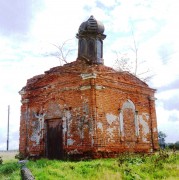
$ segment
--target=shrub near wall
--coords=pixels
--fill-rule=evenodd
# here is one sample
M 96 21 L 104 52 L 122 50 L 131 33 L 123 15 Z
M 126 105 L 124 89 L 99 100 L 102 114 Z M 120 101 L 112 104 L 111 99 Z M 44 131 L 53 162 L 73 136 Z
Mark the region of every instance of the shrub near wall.
M 1 165 L 3 161 L 1 156 L 0 158 L 0 165 Z
M 7 162 L 0 165 L 0 179 L 3 180 L 8 179 L 17 180 L 15 179 L 19 180 L 20 178 L 20 167 L 18 163 L 14 161 L 9 161 L 11 162 Z

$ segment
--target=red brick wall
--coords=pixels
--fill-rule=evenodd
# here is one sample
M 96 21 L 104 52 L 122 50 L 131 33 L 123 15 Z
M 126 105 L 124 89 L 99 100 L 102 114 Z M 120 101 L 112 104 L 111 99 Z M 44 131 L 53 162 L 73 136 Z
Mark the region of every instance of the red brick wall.
M 74 62 L 61 67 L 52 68 L 43 75 L 37 76 L 27 81 L 27 84 L 20 92 L 22 99 L 20 133 L 20 152 L 26 155 L 33 156 L 48 156 L 47 133 L 47 122 L 52 119 L 61 119 L 63 127 L 63 148 L 66 154 L 78 154 L 89 153 L 95 157 L 105 156 L 107 155 L 111 156 L 117 153 L 126 151 L 139 152 L 151 152 L 158 149 L 158 139 L 154 100 L 153 99 L 155 91 L 146 84 L 130 74 L 126 72 L 116 72 L 111 68 L 100 65 L 89 65 L 82 61 L 78 60 Z

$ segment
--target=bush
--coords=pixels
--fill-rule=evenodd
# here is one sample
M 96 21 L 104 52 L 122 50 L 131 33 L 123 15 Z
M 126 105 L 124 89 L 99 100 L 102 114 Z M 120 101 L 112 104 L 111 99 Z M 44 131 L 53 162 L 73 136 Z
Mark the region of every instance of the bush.
M 175 144 L 176 151 L 177 150 L 179 150 L 179 142 L 178 140 Z
M 17 162 L 11 162 L 4 164 L 1 166 L 0 167 L 0 174 L 6 174 L 4 175 L 11 174 L 15 171 L 18 170 L 19 170 L 19 164 L 18 166 Z
M 3 162 L 2 157 L 0 157 L 0 166 Z
M 138 154 L 126 153 L 121 153 L 118 157 L 118 166 L 120 166 L 125 163 L 133 164 L 137 164 L 137 165 L 142 163 L 145 162 L 145 156 L 143 155 Z
M 119 156 L 117 160 L 118 167 L 119 167 L 122 174 L 123 179 L 163 179 L 169 177 L 175 177 L 179 175 L 176 170 L 175 164 L 177 164 L 179 159 L 179 155 L 178 153 L 173 151 L 173 154 L 171 151 L 161 150 L 160 152 L 153 154 L 148 154 L 141 155 L 141 154 L 121 153 Z
M 177 143 L 168 143 L 167 146 L 169 149 L 175 150 L 179 150 L 179 141 L 175 142 Z
M 15 155 L 15 159 L 22 160 L 26 159 L 26 157 L 21 153 L 19 153 Z

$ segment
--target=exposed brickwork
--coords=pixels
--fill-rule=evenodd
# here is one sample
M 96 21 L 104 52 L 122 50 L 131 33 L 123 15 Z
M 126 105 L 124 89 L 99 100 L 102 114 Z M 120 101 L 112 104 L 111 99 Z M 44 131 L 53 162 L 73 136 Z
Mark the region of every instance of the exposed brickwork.
M 143 82 L 134 76 L 127 72 L 117 72 L 111 68 L 101 65 L 90 65 L 78 59 L 77 61 L 58 67 L 53 68 L 41 75 L 33 77 L 27 81 L 27 85 L 20 91 L 22 98 L 21 114 L 20 133 L 20 152 L 28 156 L 43 156 L 52 157 L 50 153 L 49 141 L 50 133 L 50 127 L 56 128 L 55 122 L 60 125 L 56 132 L 62 132 L 62 146 L 59 142 L 60 140 L 54 136 L 54 138 L 60 148 L 55 150 L 62 154 L 59 159 L 66 155 L 79 156 L 88 155 L 94 158 L 114 156 L 118 153 L 127 151 L 132 152 L 152 152 L 158 148 L 158 138 L 154 96 L 155 90 L 150 88 Z

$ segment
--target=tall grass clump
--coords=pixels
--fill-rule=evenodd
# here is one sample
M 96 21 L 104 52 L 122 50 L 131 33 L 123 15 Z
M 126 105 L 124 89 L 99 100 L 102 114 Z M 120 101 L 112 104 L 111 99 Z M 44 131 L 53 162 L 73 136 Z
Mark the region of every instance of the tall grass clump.
M 179 176 L 179 154 L 163 151 L 152 155 L 140 154 L 123 153 L 119 155 L 119 157 L 115 159 L 103 159 L 74 162 L 70 161 L 64 161 L 50 160 L 42 159 L 35 162 L 31 161 L 28 164 L 29 169 L 31 169 L 34 176 L 38 179 L 44 179 L 42 180 L 51 179 L 81 180 L 84 179 L 92 180 L 123 179 L 129 180 L 136 179 L 177 179 Z
M 0 179 L 4 180 L 8 179 L 17 180 L 15 179 L 19 180 L 20 178 L 20 167 L 18 163 L 16 162 L 6 162 L 8 163 L 1 164 L 0 167 Z
M 66 161 L 56 160 L 40 159 L 35 161 L 29 160 L 26 165 L 29 168 L 36 180 L 57 180 L 55 179 L 62 180 L 118 180 L 122 179 L 126 180 L 130 180 L 159 179 L 178 179 L 179 175 L 179 153 L 177 152 L 161 151 L 154 154 L 147 155 L 145 154 L 139 154 L 123 153 L 118 156 L 118 158 L 110 159 L 85 160 L 83 161 Z M 13 180 L 20 180 L 20 168 L 17 162 L 13 161 L 9 162 L 3 162 L 3 164 L 0 164 L 0 180 L 12 179 Z
M 50 179 L 57 179 L 72 180 L 70 179 L 77 180 L 82 180 L 87 179 L 91 180 L 110 179 L 121 179 L 121 174 L 120 176 L 119 168 L 115 160 L 116 159 L 104 159 L 92 160 L 75 162 L 69 161 L 62 161 L 52 160 L 40 159 L 42 160 L 37 160 L 35 163 L 31 161 L 27 163 L 28 168 L 32 171 L 32 173 L 36 178 L 37 179 L 49 180 Z
M 175 178 L 179 177 L 179 173 L 178 169 L 179 165 L 179 154 L 175 153 L 170 153 L 166 151 L 159 151 L 161 152 L 151 155 L 140 155 L 125 153 L 120 155 L 118 159 L 118 164 L 121 169 L 121 171 L 123 179 L 158 179 Z

